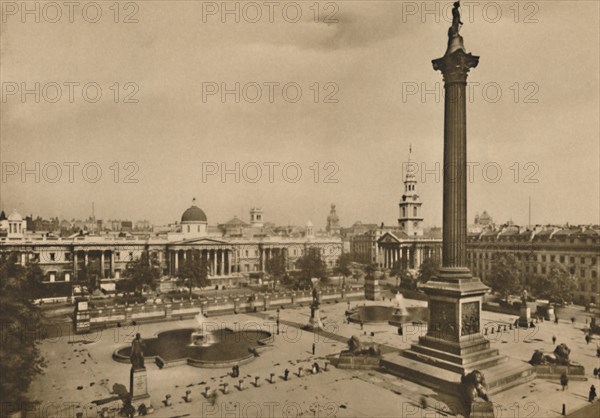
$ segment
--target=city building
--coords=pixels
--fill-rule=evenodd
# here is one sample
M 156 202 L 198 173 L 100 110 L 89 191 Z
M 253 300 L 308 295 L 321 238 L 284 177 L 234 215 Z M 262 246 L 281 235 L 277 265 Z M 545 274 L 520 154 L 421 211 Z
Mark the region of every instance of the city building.
M 600 279 L 598 273 L 598 260 L 600 256 L 600 227 L 575 227 L 539 226 L 529 229 L 513 225 L 508 225 L 504 227 L 485 231 L 478 233 L 469 233 L 467 244 L 467 255 L 470 268 L 474 275 L 484 280 L 490 275 L 494 258 L 501 254 L 509 254 L 515 257 L 518 263 L 522 263 L 525 274 L 532 273 L 543 275 L 547 274 L 553 264 L 558 263 L 564 266 L 576 282 L 577 288 L 575 296 L 575 302 L 581 304 L 593 303 L 598 304 L 600 300 Z
M 397 263 L 401 263 L 402 268 L 416 270 L 426 258 L 441 259 L 441 228 L 424 229 L 421 211 L 422 202 L 417 190 L 417 182 L 414 173 L 408 171 L 404 179 L 404 190 L 399 203 L 399 217 L 397 226 L 386 226 L 382 223 L 379 227 L 372 227 L 362 233 L 353 235 L 350 239 L 351 243 L 351 253 L 357 261 L 374 264 L 383 269 L 390 269 Z M 412 148 L 409 148 L 408 162 L 411 162 Z
M 236 218 L 218 227 L 209 227 L 207 214 L 195 204 L 195 199 L 191 207 L 185 210 L 177 227 L 162 234 L 131 235 L 123 236 L 112 234 L 95 235 L 78 233 L 70 237 L 52 237 L 45 235 L 26 234 L 26 223 L 16 211 L 0 224 L 2 229 L 8 231 L 4 236 L 0 235 L 0 254 L 18 253 L 18 262 L 25 266 L 30 261 L 37 262 L 46 274 L 46 284 L 76 281 L 79 273 L 83 270 L 99 279 L 121 279 L 128 262 L 140 256 L 142 252 L 147 251 L 158 260 L 165 276 L 176 276 L 183 263 L 192 251 L 199 251 L 209 266 L 209 278 L 212 286 L 235 286 L 242 283 L 261 282 L 267 261 L 276 254 L 282 254 L 285 258 L 289 269 L 294 271 L 296 261 L 310 249 L 317 248 L 328 267 L 333 267 L 342 252 L 342 242 L 340 237 L 316 234 L 310 220 L 302 232 L 295 229 L 293 234 L 286 234 L 282 231 L 275 232 L 264 222 L 262 209 L 251 208 L 249 225 Z

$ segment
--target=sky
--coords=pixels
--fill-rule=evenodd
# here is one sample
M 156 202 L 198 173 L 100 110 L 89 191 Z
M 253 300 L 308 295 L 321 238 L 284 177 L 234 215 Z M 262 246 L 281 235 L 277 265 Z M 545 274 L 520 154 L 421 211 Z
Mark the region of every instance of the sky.
M 262 207 L 266 221 L 303 225 L 308 220 L 323 228 L 332 202 L 344 227 L 357 221 L 396 224 L 410 146 L 426 225 L 442 225 L 442 192 L 441 166 L 443 162 L 443 87 L 441 74 L 433 69 L 430 61 L 445 54 L 451 2 L 368 1 L 294 2 L 235 2 L 167 1 L 120 2 L 116 9 L 113 1 L 82 2 L 71 11 L 63 4 L 28 3 L 33 12 L 24 14 L 25 3 L 2 1 L 0 32 L 0 76 L 2 84 L 0 107 L 0 209 L 45 217 L 86 218 L 94 206 L 97 219 L 147 219 L 156 224 L 175 222 L 194 197 L 213 225 L 236 216 L 248 220 L 250 207 Z M 468 154 L 472 174 L 468 186 L 468 220 L 485 210 L 498 222 L 528 223 L 528 198 L 532 198 L 532 223 L 600 224 L 599 73 L 599 1 L 463 2 L 461 32 L 467 51 L 480 56 L 479 66 L 469 73 Z

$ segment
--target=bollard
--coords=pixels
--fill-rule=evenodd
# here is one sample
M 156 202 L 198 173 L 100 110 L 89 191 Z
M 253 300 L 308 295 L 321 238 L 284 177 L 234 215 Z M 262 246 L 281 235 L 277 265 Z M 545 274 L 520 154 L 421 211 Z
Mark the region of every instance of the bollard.
M 227 383 L 223 383 L 223 392 L 224 394 L 228 394 L 229 393 L 229 389 L 228 388 L 229 384 Z
M 206 386 L 205 389 L 204 394 L 205 398 L 208 398 L 210 389 L 210 386 Z
M 184 400 L 187 404 L 188 403 L 192 401 L 191 393 L 191 390 L 186 390 Z
M 270 379 L 269 381 L 271 384 L 274 383 L 274 379 L 275 373 L 270 373 Z
M 241 380 L 240 378 L 238 387 L 240 391 L 244 389 L 243 384 L 244 384 L 244 380 L 242 378 Z
M 324 365 L 324 371 L 328 371 L 328 367 L 329 363 L 327 362 L 325 362 Z
M 171 396 L 170 394 L 167 394 L 164 401 L 165 406 L 170 406 L 172 405 Z
M 562 415 L 565 416 L 566 416 L 566 404 L 563 403 L 562 406 Z
M 259 376 L 255 376 L 255 381 L 254 383 L 255 387 L 259 387 Z
M 301 377 L 303 376 L 303 369 L 304 368 L 300 367 L 298 369 L 298 376 Z

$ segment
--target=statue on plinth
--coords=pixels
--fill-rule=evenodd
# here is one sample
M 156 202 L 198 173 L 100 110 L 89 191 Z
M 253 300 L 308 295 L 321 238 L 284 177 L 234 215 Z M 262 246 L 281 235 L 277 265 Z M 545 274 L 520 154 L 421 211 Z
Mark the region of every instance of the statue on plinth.
M 570 357 L 571 350 L 566 344 L 562 343 L 557 345 L 555 349 L 552 354 L 546 354 L 541 350 L 535 350 L 535 351 L 529 363 L 532 365 L 557 365 L 568 366 L 577 365 L 577 363 L 572 362 L 569 357 Z
M 320 304 L 320 296 L 318 288 L 318 284 L 319 280 L 318 278 L 311 279 L 313 288 L 311 293 L 312 295 L 312 301 L 310 307 L 310 315 L 309 324 L 304 328 L 311 330 L 323 329 L 324 327 L 321 321 L 319 310 Z
M 372 342 L 363 342 L 356 336 L 352 336 L 348 341 L 348 349 L 352 355 L 366 355 L 377 356 L 381 355 L 379 344 Z
M 130 359 L 132 366 L 133 370 L 145 368 L 143 351 L 144 343 L 141 337 L 141 333 L 137 333 L 135 338 L 132 342 L 131 348 Z

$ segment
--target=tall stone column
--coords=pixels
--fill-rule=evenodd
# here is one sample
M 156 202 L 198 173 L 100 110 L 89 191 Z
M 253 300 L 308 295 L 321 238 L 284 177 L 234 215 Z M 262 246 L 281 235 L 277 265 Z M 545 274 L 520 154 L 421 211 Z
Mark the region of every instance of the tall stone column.
M 466 121 L 466 88 L 468 71 L 478 65 L 479 57 L 466 53 L 462 44 L 462 37 L 458 36 L 452 40 L 444 57 L 432 61 L 434 69 L 442 72 L 445 92 L 444 135 L 444 165 L 443 188 L 443 228 L 442 267 L 463 269 L 467 267 L 466 248 L 467 226 L 467 196 L 466 161 L 467 151 L 466 142 L 467 138 Z
M 467 76 L 470 70 L 478 65 L 479 58 L 465 51 L 462 37 L 457 33 L 460 27 L 456 21 L 449 31 L 448 49 L 443 57 L 432 61 L 433 68 L 442 72 L 445 90 L 444 115 L 444 156 L 442 264 L 436 277 L 425 284 L 423 288 L 428 295 L 430 316 L 427 336 L 420 339 L 421 344 L 431 344 L 441 351 L 452 351 L 458 343 L 460 356 L 464 354 L 463 349 L 468 346 L 471 353 L 489 347 L 489 343 L 480 336 L 480 314 L 483 294 L 490 290 L 479 279 L 472 276 L 468 267 L 466 253 L 467 221 L 467 186 L 466 171 L 467 167 L 466 92 Z

